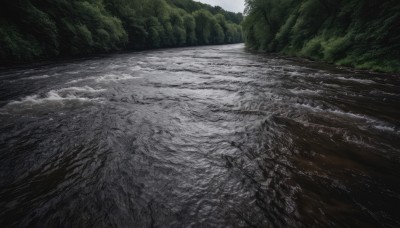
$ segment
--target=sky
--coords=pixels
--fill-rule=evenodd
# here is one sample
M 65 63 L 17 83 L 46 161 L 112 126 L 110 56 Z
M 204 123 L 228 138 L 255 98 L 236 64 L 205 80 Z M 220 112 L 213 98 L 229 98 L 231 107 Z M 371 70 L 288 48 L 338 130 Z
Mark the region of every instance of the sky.
M 228 11 L 237 12 L 243 12 L 244 8 L 244 4 L 245 0 L 195 0 L 197 1 L 209 4 L 214 6 L 216 5 L 220 6 L 224 9 Z

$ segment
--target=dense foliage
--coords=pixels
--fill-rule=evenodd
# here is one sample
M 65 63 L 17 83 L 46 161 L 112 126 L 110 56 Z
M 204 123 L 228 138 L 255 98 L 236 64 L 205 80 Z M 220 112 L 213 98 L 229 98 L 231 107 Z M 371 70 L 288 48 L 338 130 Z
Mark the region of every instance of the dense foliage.
M 94 53 L 102 53 L 125 49 L 134 50 L 152 48 L 231 43 L 242 42 L 242 36 L 240 24 L 243 18 L 241 13 L 233 13 L 225 11 L 220 8 L 188 0 L 2 0 L 0 11 L 0 62 L 27 61 L 40 58 L 47 58 L 59 56 L 69 56 L 84 55 Z
M 246 17 L 243 23 L 246 45 L 253 49 L 271 51 L 323 60 L 329 62 L 361 68 L 392 72 L 400 72 L 400 0 L 386 0 L 382 1 L 374 0 L 246 0 Z

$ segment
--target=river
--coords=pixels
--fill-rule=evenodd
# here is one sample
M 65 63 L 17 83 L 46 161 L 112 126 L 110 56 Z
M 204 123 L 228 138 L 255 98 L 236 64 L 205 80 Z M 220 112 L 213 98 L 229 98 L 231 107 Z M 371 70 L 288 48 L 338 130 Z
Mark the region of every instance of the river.
M 400 76 L 352 71 L 310 61 L 247 52 L 242 44 L 230 45 L 156 50 L 50 63 L 2 70 L 0 76 L 0 219 L 1 227 L 310 227 L 400 227 Z

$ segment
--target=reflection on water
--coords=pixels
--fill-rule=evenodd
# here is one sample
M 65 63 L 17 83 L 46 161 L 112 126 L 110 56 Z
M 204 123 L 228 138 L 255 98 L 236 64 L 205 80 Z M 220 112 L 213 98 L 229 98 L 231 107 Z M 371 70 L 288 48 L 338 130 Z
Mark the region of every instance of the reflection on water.
M 355 226 L 377 226 L 400 227 L 400 128 L 400 77 L 396 76 L 351 72 L 320 64 L 246 52 L 242 45 L 219 46 L 152 51 L 71 62 L 58 63 L 26 69 L 15 69 L 0 72 L 0 224 L 5 227 L 163 227 L 218 226 L 222 227 Z

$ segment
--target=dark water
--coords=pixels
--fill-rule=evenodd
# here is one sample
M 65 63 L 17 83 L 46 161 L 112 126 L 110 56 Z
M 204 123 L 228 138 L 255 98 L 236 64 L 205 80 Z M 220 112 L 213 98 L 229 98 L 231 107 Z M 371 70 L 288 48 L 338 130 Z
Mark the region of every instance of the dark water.
M 400 76 L 346 72 L 333 67 L 246 52 L 241 45 L 219 46 L 152 51 L 70 62 L 56 63 L 44 66 L 3 71 L 0 76 L 0 227 L 311 227 L 400 227 Z

